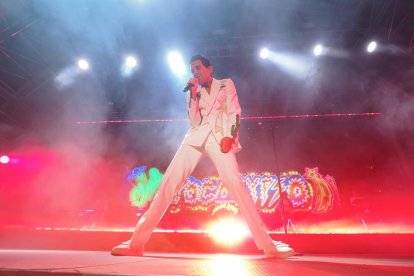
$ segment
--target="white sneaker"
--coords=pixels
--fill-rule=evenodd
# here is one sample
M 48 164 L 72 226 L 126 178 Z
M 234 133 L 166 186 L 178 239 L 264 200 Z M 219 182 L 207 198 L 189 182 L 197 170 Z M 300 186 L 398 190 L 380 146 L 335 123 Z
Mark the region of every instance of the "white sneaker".
M 273 241 L 271 246 L 267 249 L 264 250 L 264 253 L 267 258 L 286 258 L 295 255 L 296 253 L 290 246 L 282 242 L 277 241 Z
M 121 244 L 116 246 L 112 248 L 111 253 L 111 255 L 116 256 L 143 256 L 144 247 L 143 246 L 137 247 L 131 247 L 131 241 L 129 240 L 127 241 L 121 243 Z

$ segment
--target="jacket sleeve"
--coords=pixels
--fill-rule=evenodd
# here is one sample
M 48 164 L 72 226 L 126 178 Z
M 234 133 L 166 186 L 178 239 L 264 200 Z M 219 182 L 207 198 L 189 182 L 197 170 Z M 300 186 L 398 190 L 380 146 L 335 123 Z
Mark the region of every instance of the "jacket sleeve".
M 234 83 L 230 78 L 226 82 L 226 95 L 227 117 L 228 121 L 227 126 L 225 130 L 225 137 L 231 137 L 237 142 L 239 134 L 240 123 L 241 115 L 241 108 L 239 103 L 236 89 Z
M 191 92 L 187 93 L 187 104 L 188 118 L 189 122 L 192 127 L 196 127 L 196 126 L 200 125 L 202 119 L 201 116 L 199 105 L 199 97 L 193 98 L 191 96 Z

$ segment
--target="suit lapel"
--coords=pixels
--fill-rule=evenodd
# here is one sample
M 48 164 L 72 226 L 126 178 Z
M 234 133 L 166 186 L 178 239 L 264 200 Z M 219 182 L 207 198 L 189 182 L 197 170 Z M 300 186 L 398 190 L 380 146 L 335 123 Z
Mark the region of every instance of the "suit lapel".
M 219 93 L 220 89 L 220 85 L 221 81 L 213 78 L 213 80 L 210 93 L 210 98 L 209 109 L 207 114 L 209 114 L 211 112 L 212 108 L 213 107 Z

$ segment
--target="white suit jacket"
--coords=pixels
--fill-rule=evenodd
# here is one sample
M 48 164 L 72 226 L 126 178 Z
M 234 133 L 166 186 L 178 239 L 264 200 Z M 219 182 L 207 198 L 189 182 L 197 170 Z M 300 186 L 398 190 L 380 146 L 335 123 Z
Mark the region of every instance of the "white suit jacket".
M 220 144 L 221 139 L 224 137 L 232 137 L 235 142 L 232 149 L 235 153 L 241 150 L 241 146 L 239 142 L 239 130 L 241 114 L 241 111 L 235 86 L 231 79 L 218 80 L 213 78 L 210 94 L 210 101 L 205 118 L 200 114 L 199 104 L 200 96 L 195 99 L 191 99 L 191 93 L 187 94 L 188 118 L 191 126 L 186 135 L 182 143 L 185 144 L 200 147 L 204 144 L 209 133 L 212 132 L 218 144 Z M 200 95 L 201 86 L 198 86 L 197 95 Z M 206 119 L 208 122 L 208 127 L 205 123 Z

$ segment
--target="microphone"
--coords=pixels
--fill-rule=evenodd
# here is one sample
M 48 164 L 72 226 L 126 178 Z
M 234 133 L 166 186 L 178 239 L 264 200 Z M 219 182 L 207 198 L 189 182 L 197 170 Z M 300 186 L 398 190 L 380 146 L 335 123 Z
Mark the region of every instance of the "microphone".
M 195 85 L 191 83 L 187 83 L 187 84 L 183 90 L 183 92 L 186 92 L 190 90 L 190 89 Z

